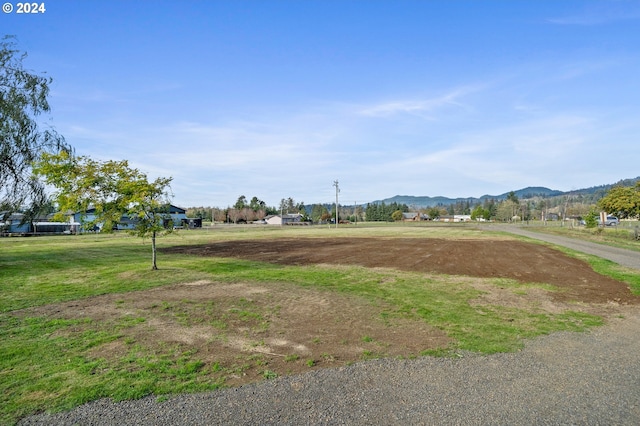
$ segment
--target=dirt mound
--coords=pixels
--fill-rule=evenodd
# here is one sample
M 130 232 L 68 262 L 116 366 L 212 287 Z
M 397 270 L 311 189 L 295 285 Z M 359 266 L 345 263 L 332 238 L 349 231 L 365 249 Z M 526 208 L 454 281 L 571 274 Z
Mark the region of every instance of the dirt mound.
M 574 301 L 588 303 L 601 303 L 614 302 L 622 304 L 637 304 L 640 298 L 633 296 L 626 284 L 598 274 L 586 263 L 543 245 L 507 240 L 459 240 L 404 238 L 339 238 L 333 239 L 317 238 L 228 241 L 195 246 L 181 246 L 164 249 L 165 252 L 204 256 L 231 257 L 290 265 L 323 264 L 358 265 L 366 267 L 396 268 L 402 270 L 488 278 L 489 277 L 509 278 L 528 283 L 548 283 L 562 290 L 552 296 L 559 301 Z

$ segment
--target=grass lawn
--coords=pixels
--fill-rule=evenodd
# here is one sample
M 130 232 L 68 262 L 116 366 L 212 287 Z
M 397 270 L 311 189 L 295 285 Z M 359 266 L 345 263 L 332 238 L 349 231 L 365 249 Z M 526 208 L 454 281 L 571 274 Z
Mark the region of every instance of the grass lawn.
M 193 256 L 160 254 L 158 258 L 159 271 L 151 271 L 151 244 L 127 235 L 84 235 L 74 237 L 0 238 L 0 424 L 11 424 L 21 417 L 40 411 L 68 409 L 105 396 L 118 400 L 154 395 L 213 390 L 222 387 L 232 372 L 228 366 L 204 362 L 198 352 L 175 346 L 148 348 L 128 337 L 127 331 L 151 319 L 144 316 L 126 316 L 109 323 L 99 323 L 81 315 L 72 319 L 20 314 L 21 310 L 66 301 L 77 301 L 96 295 L 116 294 L 204 280 L 220 283 L 285 284 L 369 300 L 374 305 L 385 305 L 383 315 L 421 321 L 442 330 L 452 341 L 448 347 L 422 353 L 427 356 L 471 351 L 485 353 L 518 350 L 526 338 L 561 330 L 581 331 L 603 323 L 602 317 L 576 312 L 552 314 L 489 305 L 478 307 L 468 303 L 481 293 L 465 280 L 454 277 L 352 267 L 286 266 L 234 259 L 202 258 Z M 374 226 L 359 225 L 335 229 L 327 227 L 289 228 L 217 226 L 214 230 L 184 231 L 159 239 L 159 246 L 197 244 L 220 240 L 265 239 L 286 236 L 348 238 L 352 236 L 497 239 L 509 238 L 467 226 Z M 183 315 L 183 323 L 189 325 L 189 315 L 209 309 L 188 299 L 163 307 L 172 318 Z M 92 349 L 112 342 L 121 342 L 127 349 L 119 359 L 105 359 L 93 355 Z M 268 318 L 267 308 L 247 305 L 240 313 L 255 319 Z M 495 285 L 523 292 L 530 286 L 544 288 L 543 284 L 527 285 L 496 278 Z M 214 325 L 223 331 L 231 317 L 219 317 Z M 240 354 L 238 363 L 255 363 L 261 360 Z M 382 286 L 377 283 L 391 281 L 393 285 Z M 273 375 L 265 369 L 264 379 Z M 609 273 L 605 264 L 600 273 Z M 310 369 L 317 363 L 307 360 Z

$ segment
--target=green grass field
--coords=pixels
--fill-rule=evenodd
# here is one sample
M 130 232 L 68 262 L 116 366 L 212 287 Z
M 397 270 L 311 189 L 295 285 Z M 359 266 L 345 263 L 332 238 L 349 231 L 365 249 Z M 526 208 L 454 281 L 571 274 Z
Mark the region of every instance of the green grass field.
M 219 365 L 204 365 L 196 352 L 172 347 L 150 350 L 131 341 L 127 355 L 116 361 L 88 356 L 92 348 L 123 338 L 123 330 L 147 319 L 135 317 L 109 324 L 95 324 L 90 318 L 66 319 L 20 315 L 19 310 L 65 301 L 72 301 L 103 294 L 123 293 L 180 283 L 208 280 L 216 282 L 286 283 L 367 298 L 393 307 L 387 314 L 417 318 L 446 332 L 454 340 L 451 346 L 427 355 L 444 355 L 466 350 L 483 353 L 517 350 L 525 339 L 560 330 L 579 331 L 604 323 L 601 317 L 576 312 L 565 312 L 557 315 L 533 313 L 513 308 L 471 307 L 468 302 L 480 293 L 462 280 L 404 272 L 374 271 L 359 267 L 280 266 L 234 259 L 221 259 L 159 254 L 157 271 L 151 271 L 150 243 L 122 234 L 0 239 L 0 424 L 11 424 L 21 417 L 40 411 L 68 409 L 105 396 L 120 400 L 145 396 L 213 390 L 225 385 L 224 372 Z M 212 230 L 184 231 L 159 239 L 159 247 L 210 242 L 215 240 L 264 239 L 286 236 L 347 238 L 354 236 L 437 238 L 509 238 L 467 226 L 371 226 L 360 225 L 335 229 L 327 227 L 289 228 L 219 226 Z M 513 287 L 515 291 L 526 291 L 526 285 L 496 279 L 496 285 Z M 395 285 L 382 287 L 374 284 L 388 278 L 393 275 Z M 606 264 L 600 267 L 600 273 L 615 275 L 615 268 Z M 638 276 L 626 277 L 637 282 Z

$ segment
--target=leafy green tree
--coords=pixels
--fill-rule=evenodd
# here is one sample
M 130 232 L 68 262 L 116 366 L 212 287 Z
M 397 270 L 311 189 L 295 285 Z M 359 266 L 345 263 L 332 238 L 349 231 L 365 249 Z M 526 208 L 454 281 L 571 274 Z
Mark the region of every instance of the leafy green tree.
M 432 220 L 436 219 L 440 217 L 441 213 L 440 209 L 436 207 L 430 207 L 427 211 L 427 213 L 430 219 Z
M 391 214 L 391 218 L 395 221 L 401 221 L 403 218 L 403 212 L 400 210 L 396 210 Z
M 126 216 L 133 221 L 134 228 L 130 233 L 143 238 L 151 237 L 152 247 L 152 269 L 157 270 L 156 236 L 172 232 L 173 224 L 168 222 L 170 217 L 167 210 L 170 202 L 169 187 L 172 178 L 159 178 L 150 182 L 145 174 L 129 166 L 127 160 L 101 162 L 83 156 L 77 157 L 63 151 L 58 154 L 44 153 L 34 167 L 34 172 L 44 177 L 47 184 L 51 185 L 57 189 L 55 197 L 61 212 L 72 211 L 86 213 L 90 207 L 95 208 L 95 218 L 87 222 L 88 226 L 102 224 L 102 231 L 109 232 Z
M 590 228 L 589 229 L 597 227 L 599 214 L 598 213 L 595 209 L 592 209 L 584 218 L 586 228 Z
M 18 52 L 12 37 L 5 37 L 0 40 L 0 212 L 10 213 L 26 207 L 27 217 L 33 217 L 48 200 L 43 184 L 32 176 L 31 169 L 32 163 L 37 160 L 42 152 L 57 152 L 62 149 L 70 151 L 71 147 L 67 145 L 63 137 L 50 128 L 43 128 L 39 122 L 38 117 L 51 111 L 48 101 L 50 78 L 33 74 L 23 68 L 23 64 L 26 54 Z M 0 222 L 5 218 L 0 217 Z
M 479 205 L 475 207 L 471 213 L 471 218 L 472 220 L 476 220 L 480 219 L 489 220 L 491 216 L 489 215 L 491 214 L 489 210 L 484 208 L 480 205 Z
M 497 206 L 494 199 L 485 199 L 484 204 L 483 202 L 483 207 L 488 213 L 487 212 L 488 217 L 485 218 L 488 220 L 496 216 L 497 210 Z
M 604 210 L 611 214 L 614 214 L 622 218 L 634 218 L 640 216 L 640 180 L 634 187 L 616 186 L 609 190 L 605 196 L 599 201 L 598 205 Z

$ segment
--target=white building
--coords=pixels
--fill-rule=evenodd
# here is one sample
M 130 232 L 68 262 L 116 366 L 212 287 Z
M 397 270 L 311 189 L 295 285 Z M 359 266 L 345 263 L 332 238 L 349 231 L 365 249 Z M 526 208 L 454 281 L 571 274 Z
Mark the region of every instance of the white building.
M 264 219 L 265 222 L 270 225 L 280 225 L 297 224 L 302 223 L 302 214 L 298 213 L 293 214 L 275 215 L 266 216 Z

